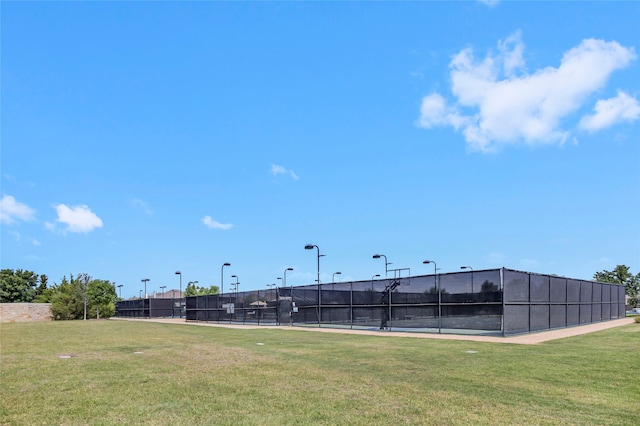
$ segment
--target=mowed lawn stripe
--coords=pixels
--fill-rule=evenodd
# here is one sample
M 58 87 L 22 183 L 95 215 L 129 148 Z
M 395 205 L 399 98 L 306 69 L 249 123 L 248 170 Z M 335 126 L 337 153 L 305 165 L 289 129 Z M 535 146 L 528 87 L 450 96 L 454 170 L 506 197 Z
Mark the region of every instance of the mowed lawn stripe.
M 131 423 L 155 425 L 174 424 L 362 424 L 565 424 L 640 425 L 640 388 L 639 375 L 640 323 L 535 345 L 514 345 L 476 342 L 368 336 L 271 329 L 231 329 L 129 321 L 70 321 L 1 325 L 1 401 L 0 424 L 100 424 Z

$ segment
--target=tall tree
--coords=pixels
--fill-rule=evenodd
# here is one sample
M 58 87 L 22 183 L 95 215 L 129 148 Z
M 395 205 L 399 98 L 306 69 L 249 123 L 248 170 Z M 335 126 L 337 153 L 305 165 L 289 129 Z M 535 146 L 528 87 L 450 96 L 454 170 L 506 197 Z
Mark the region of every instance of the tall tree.
M 82 294 L 81 283 L 72 276 L 69 282 L 65 275 L 60 284 L 55 286 L 54 292 L 51 298 L 51 310 L 53 318 L 57 320 L 67 320 L 80 319 L 83 317 L 84 307 L 83 299 L 80 295 Z
M 0 272 L 0 303 L 32 302 L 36 295 L 36 287 L 38 284 L 38 277 L 34 272 L 20 269 L 15 270 L 9 269 L 2 269 Z
M 638 307 L 638 295 L 640 292 L 640 273 L 633 275 L 630 271 L 630 267 L 623 265 L 617 265 L 612 271 L 603 270 L 603 271 L 594 273 L 594 280 L 601 282 L 612 283 L 624 285 L 626 294 L 629 298 L 629 304 L 633 307 Z
M 117 294 L 114 285 L 108 281 L 95 279 L 90 281 L 87 287 L 88 315 L 92 318 L 108 318 L 114 315 L 115 311 L 115 302 L 117 299 Z
M 47 275 L 43 274 L 42 274 L 40 275 L 39 276 L 39 285 L 36 290 L 36 296 L 37 296 L 44 293 L 47 289 L 48 279 Z
M 110 282 L 105 280 L 93 279 L 90 275 L 83 273 L 76 276 L 71 275 L 69 281 L 65 276 L 59 285 L 55 285 L 52 289 L 51 302 L 51 309 L 54 319 L 61 320 L 68 320 L 88 318 L 107 318 L 112 316 L 115 312 L 115 302 L 117 298 L 115 286 Z
M 36 289 L 36 295 L 33 301 L 37 303 L 50 303 L 53 294 L 56 289 L 48 287 L 48 276 L 42 273 L 39 277 L 40 285 Z

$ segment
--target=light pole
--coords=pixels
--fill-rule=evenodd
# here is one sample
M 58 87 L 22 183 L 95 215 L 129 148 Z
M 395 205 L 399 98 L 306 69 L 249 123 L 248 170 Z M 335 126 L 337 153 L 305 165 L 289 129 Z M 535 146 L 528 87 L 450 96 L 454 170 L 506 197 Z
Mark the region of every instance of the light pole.
M 341 275 L 341 272 L 335 272 L 334 274 L 333 272 L 332 279 L 332 283 L 335 283 L 335 275 Z
M 231 266 L 230 263 L 227 262 L 223 264 L 221 268 L 221 290 L 220 292 L 222 298 L 224 291 L 224 286 L 223 271 L 225 266 Z
M 317 273 L 318 295 L 318 326 L 321 327 L 321 292 L 320 269 L 320 258 L 321 256 L 319 247 L 316 245 L 310 244 L 305 245 L 305 249 L 310 250 L 314 248 L 318 249 L 317 250 Z M 293 297 L 292 300 L 293 303 Z
M 283 281 L 283 287 L 287 288 L 286 287 L 286 279 L 287 271 L 293 271 L 293 268 L 289 267 L 284 270 Z
M 321 256 L 319 248 L 317 245 L 310 244 L 306 244 L 304 249 L 311 250 L 314 248 L 318 249 L 317 250 L 317 283 L 320 284 L 320 258 Z
M 472 294 L 474 293 L 473 272 L 473 268 L 470 266 L 461 266 L 460 269 L 470 269 L 471 271 L 471 292 Z
M 236 275 L 231 275 L 232 278 L 236 278 L 236 283 L 233 284 L 235 285 L 236 299 L 237 299 L 238 288 L 239 284 L 240 284 L 238 280 L 240 278 Z
M 162 290 L 162 294 L 164 298 L 165 289 L 164 291 L 165 288 L 166 290 L 166 286 L 160 286 L 160 289 Z
M 439 287 L 438 289 L 437 270 L 437 265 L 435 261 L 428 260 L 424 260 L 422 264 L 428 264 L 433 263 L 434 267 L 434 274 L 435 288 L 438 294 L 438 325 L 439 333 L 441 333 L 441 293 Z
M 388 265 L 393 264 L 389 262 L 385 254 L 376 254 L 372 256 L 372 258 L 377 259 L 384 257 L 385 261 L 385 279 L 388 275 Z
M 180 271 L 176 271 L 175 274 L 178 275 L 179 275 L 180 281 L 180 291 L 179 296 L 181 299 L 182 295 L 182 275 Z
M 291 285 L 290 295 L 291 299 L 290 316 L 291 320 L 291 324 L 292 324 L 293 318 L 293 304 L 294 306 L 293 297 L 293 290 Z M 289 267 L 284 270 L 283 279 L 282 278 L 283 283 L 283 287 L 286 292 L 286 279 L 287 271 L 293 271 L 293 268 Z
M 275 283 L 270 283 L 272 284 L 267 284 L 267 286 L 270 290 L 274 290 L 275 288 L 276 314 L 276 324 L 279 325 L 279 308 L 278 295 L 277 284 Z M 266 309 L 267 305 L 265 305 Z
M 119 295 L 120 299 L 122 299 L 121 292 L 121 287 L 122 289 L 123 285 L 118 285 L 117 288 L 118 286 L 120 297 Z
M 179 277 L 179 317 L 182 318 L 182 275 L 180 271 L 176 271 L 175 274 L 180 276 Z M 172 305 L 175 307 L 173 300 L 172 301 Z M 173 307 L 172 309 L 172 318 L 173 316 Z
M 236 284 L 232 282 L 230 285 L 230 289 L 232 295 L 233 294 L 235 293 Z M 230 296 L 230 301 L 232 300 Z M 230 320 L 231 322 L 231 317 Z M 234 296 L 235 298 L 235 295 Z
M 236 283 L 234 283 L 235 296 L 234 303 L 234 314 L 235 312 L 235 303 L 237 303 L 237 298 L 239 283 L 239 277 L 236 275 L 231 275 L 232 278 L 236 278 Z M 232 319 L 232 318 L 231 314 L 230 317 L 230 323 Z
M 373 293 L 374 287 L 374 282 L 375 278 L 380 277 L 380 274 L 376 274 L 372 276 L 371 281 L 372 286 L 371 289 Z
M 422 264 L 428 264 L 433 263 L 434 267 L 434 278 L 437 274 L 437 265 L 435 261 L 427 260 L 426 260 L 422 262 L 424 263 Z M 437 279 L 435 283 L 436 285 L 437 288 Z
M 140 281 L 143 282 L 144 282 L 144 299 L 146 299 L 147 297 L 147 282 L 150 281 L 148 278 L 145 278 Z M 147 317 L 144 305 L 144 300 L 143 301 L 143 314 L 146 318 Z
M 147 290 L 146 285 L 147 287 L 147 282 L 151 280 L 147 278 L 145 278 L 140 281 L 144 283 L 144 293 L 145 299 L 147 296 Z

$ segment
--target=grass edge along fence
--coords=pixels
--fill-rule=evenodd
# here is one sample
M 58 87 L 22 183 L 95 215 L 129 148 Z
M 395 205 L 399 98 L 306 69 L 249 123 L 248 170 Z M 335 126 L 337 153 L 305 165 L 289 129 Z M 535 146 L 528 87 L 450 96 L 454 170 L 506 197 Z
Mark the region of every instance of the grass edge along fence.
M 512 335 L 582 325 L 625 317 L 624 286 L 501 268 L 494 269 L 359 281 L 305 285 L 301 286 L 191 297 L 184 299 L 184 316 L 179 299 L 146 299 L 118 302 L 115 316 L 126 317 L 184 317 L 188 321 L 222 322 L 267 325 L 289 325 L 435 333 Z M 173 306 L 172 310 L 160 308 L 162 303 Z

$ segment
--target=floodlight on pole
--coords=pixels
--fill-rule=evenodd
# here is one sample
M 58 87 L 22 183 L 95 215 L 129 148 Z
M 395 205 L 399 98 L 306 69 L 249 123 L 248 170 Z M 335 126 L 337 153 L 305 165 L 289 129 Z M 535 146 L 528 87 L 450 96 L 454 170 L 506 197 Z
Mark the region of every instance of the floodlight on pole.
M 293 271 L 294 269 L 290 267 L 289 267 L 284 270 L 283 279 L 283 287 L 286 288 L 286 279 L 287 271 Z
M 221 289 L 220 294 L 223 295 L 224 291 L 224 280 L 223 271 L 225 266 L 231 266 L 231 264 L 227 262 L 223 264 L 221 268 Z
M 311 250 L 316 247 L 317 251 L 317 274 L 318 296 L 318 325 L 320 328 L 321 322 L 321 292 L 320 269 L 320 257 L 325 255 L 320 255 L 320 250 L 318 246 L 313 244 L 307 244 L 304 249 Z
M 471 270 L 471 293 L 474 293 L 474 288 L 473 275 L 473 268 L 470 266 L 461 266 L 460 269 L 467 269 Z
M 144 283 L 144 293 L 145 299 L 147 296 L 147 282 L 151 280 L 147 278 L 145 278 L 140 281 Z
M 441 307 L 441 292 L 438 285 L 437 274 L 437 265 L 435 261 L 430 260 L 426 260 L 422 262 L 424 263 L 422 264 L 428 264 L 433 263 L 434 267 L 434 274 L 435 288 L 438 294 L 438 325 L 439 333 L 441 333 L 441 320 L 442 316 Z
M 422 262 L 424 263 L 422 264 L 428 264 L 433 263 L 434 267 L 434 274 L 437 274 L 437 265 L 435 261 L 427 260 L 426 260 Z
M 179 277 L 180 281 L 179 282 L 179 288 L 180 290 L 179 297 L 182 297 L 182 275 L 180 271 L 176 271 L 175 274 L 180 276 Z
M 314 248 L 318 249 L 317 250 L 317 283 L 320 284 L 320 256 L 321 258 L 320 250 L 318 246 L 313 244 L 308 244 L 303 247 L 307 250 L 311 250 Z
M 230 277 L 235 278 L 236 278 L 236 282 L 234 283 L 235 287 L 236 296 L 237 296 L 239 283 L 239 277 L 237 275 L 233 275 Z
M 179 275 L 179 306 L 180 308 L 179 313 L 179 317 L 182 318 L 182 296 L 183 298 L 182 291 L 182 275 L 180 271 L 176 271 L 175 274 L 178 275 Z M 172 311 L 172 315 L 173 317 L 173 313 Z
M 377 259 L 384 257 L 385 261 L 385 277 L 389 276 L 388 275 L 388 265 L 393 264 L 389 262 L 385 254 L 374 254 L 372 257 L 372 258 Z

